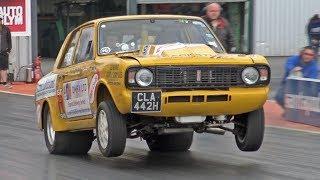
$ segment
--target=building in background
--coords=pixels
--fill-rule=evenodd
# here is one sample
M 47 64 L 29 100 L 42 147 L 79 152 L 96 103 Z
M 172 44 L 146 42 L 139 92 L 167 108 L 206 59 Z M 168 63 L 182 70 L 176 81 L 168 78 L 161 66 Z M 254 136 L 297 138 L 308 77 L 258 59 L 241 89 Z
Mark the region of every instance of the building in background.
M 3 24 L 9 27 L 12 35 L 12 49 L 9 58 L 9 71 L 13 74 L 13 69 L 17 69 L 22 66 L 24 66 L 31 62 L 32 54 L 32 43 L 31 34 L 32 36 L 31 29 L 32 24 L 31 22 L 32 18 L 31 11 L 31 0 L 0 0 L 0 14 L 3 18 Z
M 307 24 L 310 18 L 315 14 L 320 14 L 320 0 L 253 0 L 254 13 L 253 14 L 253 37 L 252 41 L 253 52 L 269 56 L 289 56 L 298 52 L 301 47 L 308 45 L 307 32 Z
M 267 56 L 288 56 L 294 54 L 298 49 L 307 44 L 307 38 L 305 28 L 308 21 L 311 16 L 316 13 L 320 13 L 320 0 L 208 0 L 49 0 L 1 0 L 0 5 L 0 13 L 8 14 L 8 23 L 13 18 L 12 13 L 15 15 L 23 14 L 22 24 L 11 25 L 11 28 L 17 28 L 21 30 L 25 26 L 25 31 L 15 33 L 13 37 L 13 49 L 10 56 L 11 68 L 15 70 L 16 77 L 18 69 L 31 63 L 38 54 L 46 59 L 55 59 L 62 43 L 68 33 L 75 27 L 89 20 L 102 17 L 129 14 L 175 14 L 200 16 L 204 14 L 203 8 L 210 2 L 217 2 L 222 4 L 223 10 L 223 16 L 228 19 L 234 31 L 237 47 L 242 53 L 258 53 Z M 21 22 L 20 16 L 16 16 L 17 22 Z M 17 7 L 13 10 L 8 11 L 6 10 L 11 7 Z M 20 80 L 24 79 L 23 73 L 20 73 Z
M 59 0 L 37 0 L 38 14 L 37 12 L 38 34 L 38 53 L 42 56 L 48 58 L 55 58 L 67 34 L 76 27 L 81 24 L 90 20 L 102 17 L 111 16 L 122 15 L 126 15 L 126 0 Z

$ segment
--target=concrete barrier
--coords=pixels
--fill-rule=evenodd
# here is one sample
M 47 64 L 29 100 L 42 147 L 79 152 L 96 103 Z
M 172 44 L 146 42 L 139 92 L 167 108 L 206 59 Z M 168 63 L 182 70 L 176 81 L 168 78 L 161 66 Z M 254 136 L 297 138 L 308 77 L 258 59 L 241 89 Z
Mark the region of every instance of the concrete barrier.
M 320 79 L 297 78 L 295 77 L 291 77 L 287 79 L 285 90 L 285 119 L 291 121 L 320 127 Z

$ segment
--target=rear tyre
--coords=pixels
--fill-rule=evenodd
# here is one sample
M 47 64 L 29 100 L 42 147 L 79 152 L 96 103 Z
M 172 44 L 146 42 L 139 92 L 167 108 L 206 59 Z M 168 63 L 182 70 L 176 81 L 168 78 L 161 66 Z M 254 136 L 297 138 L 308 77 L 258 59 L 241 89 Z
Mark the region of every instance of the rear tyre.
M 236 133 L 235 137 L 236 143 L 238 147 L 241 151 L 257 151 L 260 147 L 263 141 L 265 125 L 264 122 L 265 121 L 264 116 L 264 112 L 263 108 L 257 110 L 241 115 L 235 117 L 235 129 Z
M 97 120 L 96 126 L 97 134 L 97 140 L 99 148 L 102 154 L 106 157 L 116 157 L 122 155 L 125 149 L 126 144 L 127 132 L 125 117 L 119 112 L 112 100 L 107 100 L 100 103 L 98 108 L 96 121 Z
M 44 117 L 44 135 L 45 141 L 48 151 L 52 154 L 79 154 L 77 155 L 87 154 L 91 147 L 93 139 L 94 139 L 93 131 L 91 130 L 72 132 L 56 132 L 53 130 L 52 123 L 51 115 L 48 106 L 45 106 L 43 117 Z
M 170 151 L 180 152 L 184 152 L 189 150 L 192 144 L 193 138 L 193 132 L 190 132 L 186 133 L 173 134 L 163 135 L 157 135 L 147 139 L 146 141 L 149 148 L 152 151 L 171 152 Z

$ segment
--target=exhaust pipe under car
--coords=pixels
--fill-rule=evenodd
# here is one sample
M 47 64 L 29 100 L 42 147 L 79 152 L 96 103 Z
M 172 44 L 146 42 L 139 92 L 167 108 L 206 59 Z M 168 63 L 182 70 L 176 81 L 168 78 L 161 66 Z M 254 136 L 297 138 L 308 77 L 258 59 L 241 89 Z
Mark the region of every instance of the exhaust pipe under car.
M 224 135 L 226 131 L 222 129 L 218 128 L 207 128 L 204 132 L 212 134 L 223 135 Z
M 159 129 L 158 131 L 158 135 L 168 134 L 172 134 L 185 133 L 192 132 L 194 131 L 193 128 L 162 128 L 164 129 Z
M 159 129 L 158 131 L 158 135 L 170 134 L 174 134 L 185 133 L 192 132 L 195 130 L 192 128 L 162 128 L 164 129 Z M 207 133 L 220 135 L 224 135 L 226 131 L 222 129 L 218 128 L 208 128 L 203 132 Z

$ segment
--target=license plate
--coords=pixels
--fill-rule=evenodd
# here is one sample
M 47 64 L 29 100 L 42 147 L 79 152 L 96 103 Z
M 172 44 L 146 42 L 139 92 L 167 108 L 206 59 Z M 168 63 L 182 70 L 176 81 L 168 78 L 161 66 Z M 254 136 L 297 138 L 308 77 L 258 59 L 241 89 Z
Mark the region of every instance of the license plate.
M 132 92 L 132 106 L 131 111 L 134 112 L 160 112 L 161 110 L 161 92 Z

